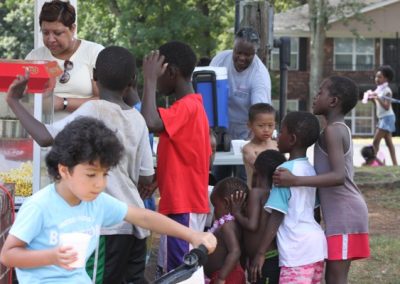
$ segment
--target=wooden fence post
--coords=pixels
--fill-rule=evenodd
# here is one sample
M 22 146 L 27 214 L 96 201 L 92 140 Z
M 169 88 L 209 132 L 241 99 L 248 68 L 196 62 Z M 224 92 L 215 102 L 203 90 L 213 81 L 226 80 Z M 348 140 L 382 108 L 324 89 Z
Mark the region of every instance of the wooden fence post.
M 272 32 L 273 16 L 273 12 L 271 4 L 267 1 L 251 1 L 247 0 L 242 2 L 240 6 L 241 11 L 240 12 L 241 18 L 239 26 L 240 28 L 249 26 L 255 29 L 259 33 L 260 37 L 260 47 L 258 51 L 258 55 L 264 64 L 267 64 L 269 51 L 273 46 Z

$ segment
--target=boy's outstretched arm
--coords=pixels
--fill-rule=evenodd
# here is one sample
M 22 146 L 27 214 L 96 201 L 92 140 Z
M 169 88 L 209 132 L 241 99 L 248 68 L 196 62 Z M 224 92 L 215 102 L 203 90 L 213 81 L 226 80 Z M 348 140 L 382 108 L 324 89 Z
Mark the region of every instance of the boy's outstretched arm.
M 29 71 L 26 71 L 24 75 L 18 75 L 16 79 L 12 83 L 9 88 L 7 94 L 6 101 L 9 106 L 20 121 L 22 125 L 26 130 L 32 137 L 41 147 L 45 147 L 49 146 L 53 144 L 53 138 L 46 128 L 44 124 L 34 118 L 25 108 L 20 102 L 20 100 L 23 96 L 29 79 Z
M 282 168 L 278 168 L 273 175 L 273 184 L 280 187 L 299 186 L 326 187 L 343 185 L 345 176 L 344 143 L 344 136 L 342 131 L 348 131 L 343 126 L 337 125 L 329 125 L 324 129 L 326 147 L 331 170 L 328 172 L 323 174 L 319 174 L 315 176 L 295 176 L 287 170 Z M 350 145 L 349 145 L 346 150 L 347 152 Z M 351 136 L 349 141 L 351 144 Z
M 156 102 L 156 98 L 157 80 L 165 71 L 167 67 L 167 64 L 164 64 L 164 56 L 160 55 L 158 51 L 153 51 L 143 58 L 143 64 L 144 87 L 142 103 L 141 112 L 145 120 L 150 132 L 158 133 L 164 131 L 164 125 L 162 120 L 158 112 Z
M 32 250 L 26 248 L 26 243 L 22 241 L 13 235 L 9 234 L 3 247 L 1 251 L 0 261 L 8 267 L 29 268 L 52 265 L 57 265 L 66 269 L 72 269 L 67 265 L 77 260 L 77 253 L 70 248 L 66 247 L 56 247 L 52 249 L 42 250 Z
M 215 237 L 212 233 L 194 231 L 193 229 L 186 227 L 163 215 L 153 211 L 145 209 L 134 207 L 129 206 L 127 214 L 125 217 L 125 221 L 135 225 L 155 232 L 160 234 L 164 234 L 185 240 L 193 245 L 193 247 L 197 247 L 201 244 L 205 245 L 208 251 L 208 253 L 212 253 L 216 247 L 217 241 Z
M 268 248 L 276 236 L 278 230 L 284 218 L 284 214 L 276 210 L 272 210 L 270 217 L 269 217 L 267 225 L 265 229 L 265 233 L 261 242 L 257 253 L 254 259 L 250 260 L 250 279 L 252 283 L 258 281 L 256 280 L 262 276 L 262 269 L 265 259 L 265 254 Z

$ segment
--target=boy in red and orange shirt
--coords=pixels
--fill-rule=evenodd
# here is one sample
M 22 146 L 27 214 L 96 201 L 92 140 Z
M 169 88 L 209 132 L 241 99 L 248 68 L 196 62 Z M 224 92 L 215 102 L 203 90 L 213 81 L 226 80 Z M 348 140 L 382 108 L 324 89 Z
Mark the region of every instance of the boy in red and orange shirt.
M 203 232 L 209 207 L 208 202 L 208 189 L 209 161 L 211 154 L 209 131 L 209 125 L 200 94 L 195 94 L 191 82 L 191 76 L 196 64 L 196 57 L 192 49 L 187 44 L 176 41 L 172 41 L 161 46 L 159 51 L 154 51 L 144 58 L 143 64 L 144 80 L 144 91 L 142 105 L 142 113 L 151 132 L 158 133 L 160 137 L 157 152 L 157 178 L 160 194 L 159 212 L 186 226 Z M 190 249 L 189 243 L 170 237 L 162 236 L 160 241 L 159 258 L 158 265 L 162 267 L 164 272 L 170 271 L 181 264 L 184 256 Z M 169 108 L 156 108 L 156 89 L 163 95 L 169 96 L 173 93 L 176 100 Z

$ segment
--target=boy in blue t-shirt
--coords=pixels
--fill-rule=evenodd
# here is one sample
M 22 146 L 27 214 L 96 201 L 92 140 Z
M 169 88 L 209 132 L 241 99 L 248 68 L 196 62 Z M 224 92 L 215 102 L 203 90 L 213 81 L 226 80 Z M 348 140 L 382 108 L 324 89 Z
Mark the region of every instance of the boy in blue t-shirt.
M 72 247 L 60 245 L 60 234 L 65 233 L 79 232 L 90 236 L 90 240 L 85 258 L 85 262 L 97 246 L 101 227 L 114 225 L 123 221 L 164 234 L 172 235 L 190 242 L 195 246 L 205 244 L 210 253 L 216 246 L 216 238 L 210 233 L 198 232 L 183 226 L 168 218 L 152 211 L 127 205 L 111 196 L 102 192 L 107 184 L 107 175 L 110 169 L 118 164 L 124 154 L 124 148 L 114 132 L 106 127 L 104 123 L 96 119 L 87 117 L 81 117 L 68 124 L 55 138 L 51 149 L 46 158 L 48 173 L 56 182 L 44 188 L 28 199 L 22 206 L 1 251 L 0 259 L 2 263 L 9 267 L 16 267 L 19 283 L 92 283 L 84 267 L 73 269 L 70 265 L 77 260 L 77 253 Z M 24 89 L 28 80 L 28 76 L 19 76 L 10 88 L 9 94 L 17 94 L 16 90 L 20 88 Z

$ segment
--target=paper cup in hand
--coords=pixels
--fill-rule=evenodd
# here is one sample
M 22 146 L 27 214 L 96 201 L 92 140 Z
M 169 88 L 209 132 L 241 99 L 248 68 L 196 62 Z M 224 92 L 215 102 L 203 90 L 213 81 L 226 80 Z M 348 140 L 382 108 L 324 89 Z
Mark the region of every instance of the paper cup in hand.
M 368 91 L 366 92 L 364 92 L 362 102 L 363 104 L 367 104 L 368 102 L 370 92 Z
M 241 154 L 242 152 L 242 147 L 249 141 L 241 140 L 232 140 L 231 143 L 234 155 L 235 154 Z
M 90 241 L 91 237 L 89 234 L 81 233 L 64 233 L 60 234 L 60 245 L 72 247 L 73 251 L 77 252 L 77 260 L 74 262 L 69 264 L 69 266 L 74 268 L 85 267 L 85 263 L 87 251 Z

